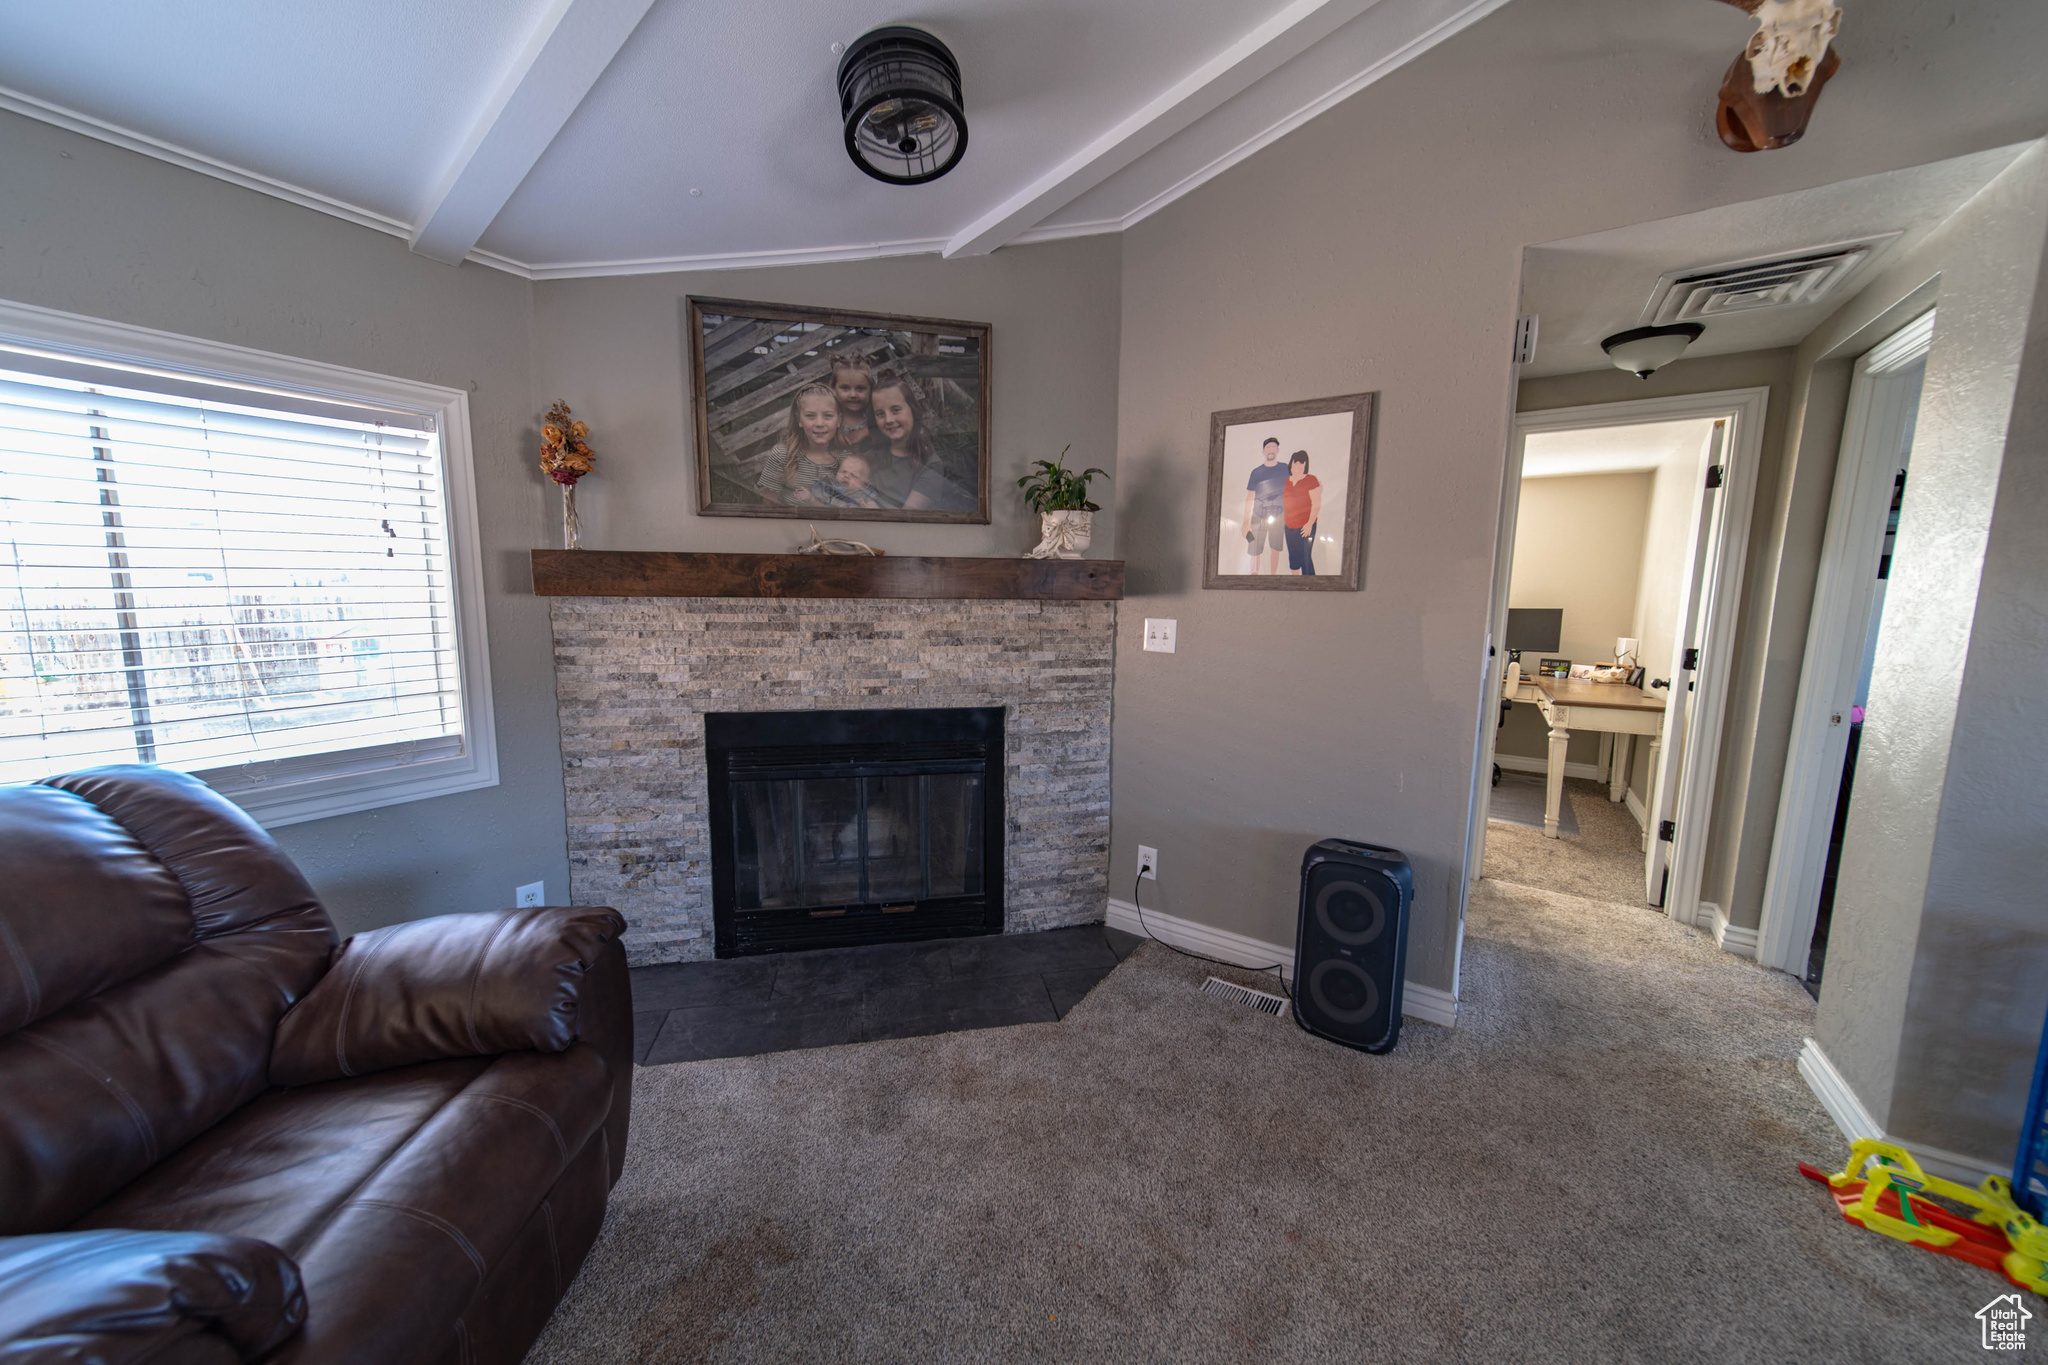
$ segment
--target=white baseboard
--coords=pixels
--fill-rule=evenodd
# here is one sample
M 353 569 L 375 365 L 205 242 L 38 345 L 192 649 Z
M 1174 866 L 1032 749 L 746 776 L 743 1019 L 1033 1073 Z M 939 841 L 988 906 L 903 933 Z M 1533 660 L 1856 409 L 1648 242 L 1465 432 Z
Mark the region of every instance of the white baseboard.
M 1457 1021 L 1459 1006 L 1458 998 L 1450 993 L 1412 981 L 1405 981 L 1403 987 L 1403 1016 L 1446 1027 L 1454 1027 Z
M 1632 788 L 1625 790 L 1624 804 L 1637 823 L 1640 829 L 1646 830 L 1648 825 L 1648 812 L 1645 804 Z
M 1849 1142 L 1871 1137 L 1905 1147 L 1928 1173 L 1974 1187 L 1988 1174 L 2010 1175 L 2010 1167 L 1887 1135 L 1814 1039 L 1806 1037 L 1797 1063 L 1799 1074 Z
M 1717 904 L 1703 901 L 1699 906 L 1699 926 L 1710 930 L 1717 945 L 1727 952 L 1749 958 L 1756 957 L 1759 931 L 1754 927 L 1746 928 L 1732 925 L 1722 907 Z
M 1867 1138 L 1883 1139 L 1884 1132 L 1815 1040 L 1809 1037 L 1804 1040 L 1797 1064 L 1799 1073 L 1846 1139 L 1852 1142 Z
M 1294 958 L 1293 949 L 1149 909 L 1145 910 L 1141 924 L 1137 905 L 1112 898 L 1108 902 L 1108 926 L 1249 968 L 1267 968 L 1277 965 L 1292 979 Z M 1402 984 L 1403 1016 L 1447 1027 L 1455 1027 L 1459 1002 L 1453 994 L 1409 980 Z
M 1496 752 L 1494 760 L 1503 770 L 1541 774 L 1548 773 L 1546 760 Z M 1604 775 L 1597 764 L 1567 761 L 1563 769 L 1567 777 L 1603 781 Z

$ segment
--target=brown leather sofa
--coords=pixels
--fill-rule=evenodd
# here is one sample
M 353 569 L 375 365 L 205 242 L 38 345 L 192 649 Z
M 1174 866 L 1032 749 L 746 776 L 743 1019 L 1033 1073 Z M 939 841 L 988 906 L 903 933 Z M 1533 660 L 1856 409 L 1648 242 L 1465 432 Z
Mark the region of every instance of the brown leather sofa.
M 304 879 L 262 828 L 193 778 L 153 768 L 118 766 L 0 790 L 0 1358 L 10 1362 L 518 1362 L 592 1246 L 624 1157 L 631 1078 L 631 1006 L 619 915 L 607 908 L 548 908 L 446 916 L 359 934 L 343 944 Z

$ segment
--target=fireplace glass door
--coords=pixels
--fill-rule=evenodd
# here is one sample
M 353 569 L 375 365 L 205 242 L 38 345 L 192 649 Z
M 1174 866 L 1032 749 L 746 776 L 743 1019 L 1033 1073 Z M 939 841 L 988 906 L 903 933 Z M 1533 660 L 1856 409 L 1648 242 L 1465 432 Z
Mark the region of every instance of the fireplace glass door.
M 976 772 L 733 781 L 737 910 L 815 909 L 982 894 L 983 776 Z
M 892 711 L 715 713 L 706 716 L 707 769 L 711 809 L 714 945 L 720 956 L 872 942 L 1002 932 L 1002 712 L 999 708 Z

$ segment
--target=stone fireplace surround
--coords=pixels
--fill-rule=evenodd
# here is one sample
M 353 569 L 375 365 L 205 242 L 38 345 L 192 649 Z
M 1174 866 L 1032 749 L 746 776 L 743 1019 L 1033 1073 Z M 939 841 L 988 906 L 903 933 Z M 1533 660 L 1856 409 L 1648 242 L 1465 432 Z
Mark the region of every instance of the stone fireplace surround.
M 712 958 L 711 885 L 703 713 L 716 711 L 1005 706 L 1006 712 L 1005 932 L 1034 931 L 1098 921 L 1107 904 L 1110 727 L 1116 605 L 1115 601 L 549 596 L 567 807 L 572 903 L 613 905 L 627 918 L 626 948 L 634 966 Z

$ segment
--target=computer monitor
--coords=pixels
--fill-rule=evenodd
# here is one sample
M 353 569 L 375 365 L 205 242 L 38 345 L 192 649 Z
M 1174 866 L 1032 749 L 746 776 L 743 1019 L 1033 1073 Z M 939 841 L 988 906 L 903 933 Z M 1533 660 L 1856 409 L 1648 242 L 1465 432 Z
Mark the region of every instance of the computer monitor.
M 1560 648 L 1562 609 L 1509 608 L 1504 647 L 1511 651 L 1554 651 Z

